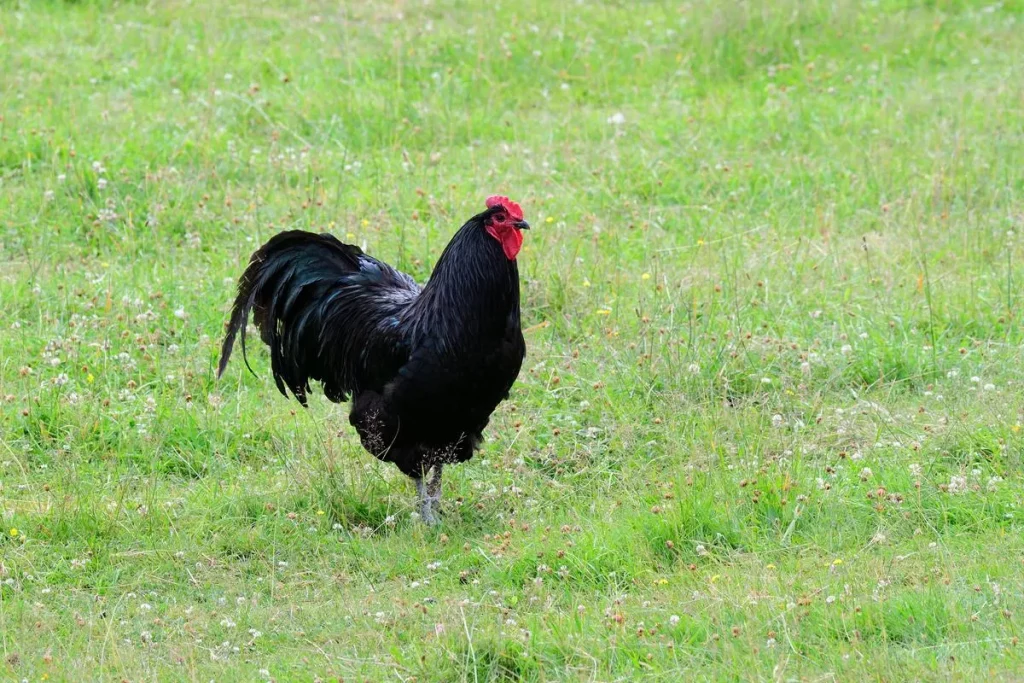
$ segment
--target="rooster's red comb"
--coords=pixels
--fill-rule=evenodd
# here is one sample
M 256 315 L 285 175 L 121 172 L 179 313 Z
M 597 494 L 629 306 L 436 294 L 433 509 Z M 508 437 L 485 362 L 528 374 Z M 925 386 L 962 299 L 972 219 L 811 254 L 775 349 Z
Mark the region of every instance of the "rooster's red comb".
M 519 204 L 511 200 L 505 196 L 494 195 L 487 198 L 485 206 L 489 209 L 501 206 L 510 216 L 513 220 L 518 221 L 523 220 L 523 213 Z

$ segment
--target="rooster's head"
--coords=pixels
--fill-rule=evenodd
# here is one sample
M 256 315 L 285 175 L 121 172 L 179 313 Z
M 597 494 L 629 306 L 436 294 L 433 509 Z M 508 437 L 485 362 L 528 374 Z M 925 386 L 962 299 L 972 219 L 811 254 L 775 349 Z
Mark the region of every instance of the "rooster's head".
M 486 205 L 489 210 L 484 222 L 485 230 L 500 243 L 506 257 L 510 260 L 515 259 L 523 243 L 522 230 L 529 229 L 529 225 L 523 218 L 523 213 L 521 207 L 506 196 L 490 196 L 486 201 Z

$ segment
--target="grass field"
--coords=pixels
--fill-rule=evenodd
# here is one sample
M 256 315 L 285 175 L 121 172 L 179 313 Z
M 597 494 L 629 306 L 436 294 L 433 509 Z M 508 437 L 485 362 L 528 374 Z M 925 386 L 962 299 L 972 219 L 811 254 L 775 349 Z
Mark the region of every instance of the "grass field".
M 302 3 L 172 1 L 145 3 L 0 2 L 0 680 L 146 681 L 847 680 L 1020 680 L 1024 675 L 1024 345 L 1024 3 L 955 0 L 600 2 L 406 0 Z M 282 228 L 329 230 L 424 280 L 452 232 L 496 191 L 520 200 L 533 227 L 520 258 L 528 358 L 511 398 L 494 416 L 481 454 L 447 473 L 443 524 L 434 530 L 414 522 L 412 482 L 364 452 L 348 426 L 346 407 L 315 396 L 308 411 L 276 393 L 264 348 L 252 347 L 253 378 L 237 360 L 218 383 L 213 369 L 235 279 L 257 245 Z

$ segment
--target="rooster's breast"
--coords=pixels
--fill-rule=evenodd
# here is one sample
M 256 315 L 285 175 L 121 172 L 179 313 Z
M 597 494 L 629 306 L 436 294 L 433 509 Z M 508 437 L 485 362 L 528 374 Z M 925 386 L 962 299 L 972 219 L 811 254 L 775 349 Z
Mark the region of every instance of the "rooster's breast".
M 495 408 L 505 399 L 521 368 L 525 353 L 525 345 L 520 331 L 517 329 L 497 340 L 466 349 L 457 354 L 424 353 L 423 362 L 416 364 L 421 373 L 403 384 L 418 396 L 415 402 L 403 401 L 402 420 L 407 427 L 406 436 L 422 444 L 439 445 L 460 439 L 465 435 L 479 435 L 486 426 Z

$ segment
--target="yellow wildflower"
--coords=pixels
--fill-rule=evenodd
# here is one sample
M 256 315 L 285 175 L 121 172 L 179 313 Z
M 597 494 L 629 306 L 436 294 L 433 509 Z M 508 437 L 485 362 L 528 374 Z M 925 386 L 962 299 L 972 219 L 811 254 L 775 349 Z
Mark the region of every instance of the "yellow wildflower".
M 651 274 L 647 272 L 644 272 L 641 277 L 641 279 L 645 281 L 650 279 L 651 278 Z
M 18 529 L 12 527 L 9 532 L 10 536 L 14 538 L 18 537 L 20 533 Z
M 776 567 L 773 563 L 769 563 L 766 565 L 766 569 L 770 570 L 774 570 Z
M 610 309 L 602 308 L 603 309 L 598 309 L 594 312 L 598 315 L 606 316 L 611 314 L 611 310 Z
M 545 221 L 545 222 L 549 224 L 554 222 L 554 218 L 552 216 L 548 216 Z

